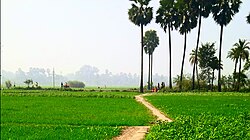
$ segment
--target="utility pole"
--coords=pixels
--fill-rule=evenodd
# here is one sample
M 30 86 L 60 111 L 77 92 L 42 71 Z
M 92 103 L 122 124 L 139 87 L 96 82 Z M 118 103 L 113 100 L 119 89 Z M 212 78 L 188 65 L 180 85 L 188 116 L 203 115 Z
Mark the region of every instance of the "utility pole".
M 55 88 L 55 72 L 53 67 L 52 81 L 53 83 L 53 88 Z

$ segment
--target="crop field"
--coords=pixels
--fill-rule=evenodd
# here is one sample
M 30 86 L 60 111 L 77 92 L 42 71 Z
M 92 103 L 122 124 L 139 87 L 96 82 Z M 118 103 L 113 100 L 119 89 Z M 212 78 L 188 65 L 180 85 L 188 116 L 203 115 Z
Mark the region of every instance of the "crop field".
M 160 123 L 152 127 L 149 134 L 147 135 L 146 139 L 160 139 L 158 140 L 165 139 L 250 139 L 250 93 L 243 94 L 237 93 L 204 93 L 200 94 L 194 93 L 177 93 L 173 94 L 163 94 L 152 96 L 144 97 L 163 112 L 169 115 L 169 117 L 173 118 L 175 122 L 167 123 Z
M 3 90 L 3 96 L 7 95 L 8 96 L 44 96 L 53 97 L 51 96 L 57 97 L 61 97 L 59 96 L 65 97 L 63 96 L 70 97 L 68 96 L 75 97 L 90 97 L 107 98 L 133 98 L 134 96 L 140 94 L 137 92 L 122 92 L 116 89 L 117 90 L 111 91 L 104 91 L 96 90 L 90 91 L 92 90 L 82 91 L 78 90 L 72 91 L 63 90 L 57 89 L 59 90 Z
M 126 126 L 147 125 L 155 119 L 144 106 L 136 102 L 132 97 L 138 93 L 122 92 L 80 92 L 66 91 L 24 90 L 5 90 L 1 95 L 1 139 L 77 139 L 112 139 L 112 137 L 119 135 L 122 126 Z

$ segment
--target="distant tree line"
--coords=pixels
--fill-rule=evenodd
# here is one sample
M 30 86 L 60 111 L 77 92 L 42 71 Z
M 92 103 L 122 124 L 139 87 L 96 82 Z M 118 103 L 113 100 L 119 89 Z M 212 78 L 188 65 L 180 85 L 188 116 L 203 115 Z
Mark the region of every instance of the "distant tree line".
M 104 73 L 101 73 L 99 69 L 96 67 L 88 65 L 83 65 L 79 70 L 74 73 L 69 74 L 67 75 L 63 75 L 57 74 L 56 70 L 55 73 L 55 78 L 56 86 L 59 87 L 61 82 L 66 83 L 64 82 L 73 81 L 82 81 L 85 85 L 86 86 L 119 86 L 134 86 L 138 85 L 139 81 L 139 77 L 137 74 L 125 73 L 122 72 L 117 74 L 114 74 L 106 69 Z M 39 83 L 39 86 L 45 87 L 44 86 L 52 87 L 53 85 L 52 73 L 50 69 L 38 68 L 30 68 L 28 72 L 24 72 L 20 67 L 16 72 L 11 72 L 3 70 L 2 71 L 2 79 L 4 86 L 6 86 L 5 82 L 7 82 L 12 85 L 12 88 L 14 85 L 19 86 L 28 86 L 24 81 L 28 79 Z M 162 75 L 156 74 L 155 73 L 153 79 L 155 83 L 154 84 L 163 82 L 167 80 L 167 77 Z M 33 84 L 29 84 L 29 86 L 32 85 Z M 146 77 L 146 75 L 143 76 Z

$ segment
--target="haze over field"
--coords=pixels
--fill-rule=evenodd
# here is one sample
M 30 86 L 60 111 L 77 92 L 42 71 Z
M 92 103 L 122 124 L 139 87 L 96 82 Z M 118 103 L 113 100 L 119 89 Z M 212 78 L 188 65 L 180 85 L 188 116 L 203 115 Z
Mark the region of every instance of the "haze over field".
M 76 72 L 84 65 L 89 65 L 97 67 L 104 73 L 106 69 L 115 74 L 119 74 L 121 72 L 135 74 L 139 74 L 140 70 L 140 28 L 129 21 L 128 16 L 128 10 L 131 6 L 131 2 L 127 0 L 118 1 L 114 0 L 105 1 L 99 0 L 84 1 L 80 0 L 21 0 L 1 0 L 1 36 L 1 65 L 3 70 L 14 72 L 20 68 L 27 72 L 30 67 L 55 69 L 59 74 L 65 75 Z M 243 0 L 239 13 L 235 15 L 231 23 L 224 29 L 222 58 L 224 67 L 221 74 L 232 74 L 234 62 L 226 58 L 228 52 L 232 47 L 240 38 L 250 40 L 250 26 L 246 22 L 246 16 L 249 14 L 250 0 Z M 156 30 L 160 40 L 160 46 L 155 50 L 154 57 L 154 73 L 162 74 L 168 76 L 168 37 L 160 27 L 160 25 L 156 24 L 154 18 L 150 24 L 146 26 L 144 31 L 151 29 Z M 183 37 L 175 30 L 172 35 L 172 68 L 173 76 L 180 74 L 180 70 L 183 47 Z M 216 42 L 216 49 L 219 45 L 219 39 L 220 27 L 214 21 L 211 16 L 203 21 L 201 35 L 201 42 Z M 195 47 L 197 34 L 197 29 L 193 29 L 188 36 L 187 56 L 185 64 L 184 73 L 191 73 L 192 69 L 188 60 L 191 50 Z M 159 0 L 153 0 L 149 5 L 154 7 L 154 17 L 159 5 Z M 144 74 L 147 74 L 148 61 L 146 56 L 144 62 Z
M 135 74 L 127 73 L 123 73 L 115 74 L 106 69 L 103 73 L 96 67 L 88 65 L 84 65 L 79 69 L 73 73 L 72 73 L 65 75 L 60 74 L 55 72 L 55 86 L 59 87 L 62 81 L 65 85 L 65 82 L 74 80 L 83 81 L 88 87 L 91 86 L 107 87 L 114 86 L 122 86 L 135 87 L 138 85 L 139 81 L 139 75 Z M 9 80 L 16 86 L 25 86 L 24 81 L 27 79 L 31 79 L 35 82 L 38 82 L 40 86 L 52 86 L 53 84 L 53 70 L 51 69 L 37 68 L 29 68 L 28 72 L 21 70 L 23 69 L 19 69 L 15 72 L 12 72 L 3 70 L 2 73 L 2 80 L 3 82 Z M 155 73 L 153 79 L 156 86 L 158 82 L 159 83 L 167 81 L 167 77 L 162 75 L 156 74 Z M 148 75 L 144 74 L 144 83 L 146 83 L 147 76 Z

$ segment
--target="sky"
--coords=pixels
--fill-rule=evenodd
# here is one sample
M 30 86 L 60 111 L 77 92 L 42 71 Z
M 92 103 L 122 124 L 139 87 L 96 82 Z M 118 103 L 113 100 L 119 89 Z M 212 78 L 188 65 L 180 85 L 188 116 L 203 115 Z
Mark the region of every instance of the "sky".
M 1 0 L 1 65 L 3 70 L 15 72 L 20 68 L 26 72 L 31 67 L 46 68 L 54 68 L 56 72 L 64 75 L 78 71 L 84 65 L 89 65 L 97 67 L 103 72 L 107 69 L 113 73 L 120 73 L 120 72 L 140 74 L 140 28 L 132 23 L 128 18 L 128 10 L 131 6 L 130 0 L 34 0 Z M 250 25 L 246 23 L 246 16 L 250 13 L 250 0 L 244 0 L 240 8 L 240 12 L 236 14 L 228 26 L 224 30 L 222 53 L 222 57 L 224 68 L 221 74 L 231 74 L 233 71 L 234 64 L 231 60 L 226 58 L 228 52 L 239 39 L 246 39 L 250 42 Z M 160 40 L 160 44 L 156 49 L 154 53 L 154 73 L 156 73 L 168 76 L 169 68 L 168 36 L 159 25 L 155 23 L 155 18 L 143 29 L 146 31 L 151 29 L 156 30 Z M 183 51 L 183 43 L 184 37 L 177 31 L 172 31 L 172 70 L 173 76 L 180 74 L 180 70 Z M 217 50 L 219 45 L 220 27 L 213 21 L 211 14 L 210 17 L 202 20 L 201 43 L 214 42 Z M 197 36 L 197 28 L 191 31 L 188 35 L 186 56 L 184 70 L 185 73 L 192 73 L 192 68 L 189 59 L 191 50 L 195 48 Z M 159 0 L 153 0 L 148 4 L 154 8 L 154 18 L 159 5 Z M 148 68 L 148 57 L 144 53 L 144 72 L 146 75 Z

